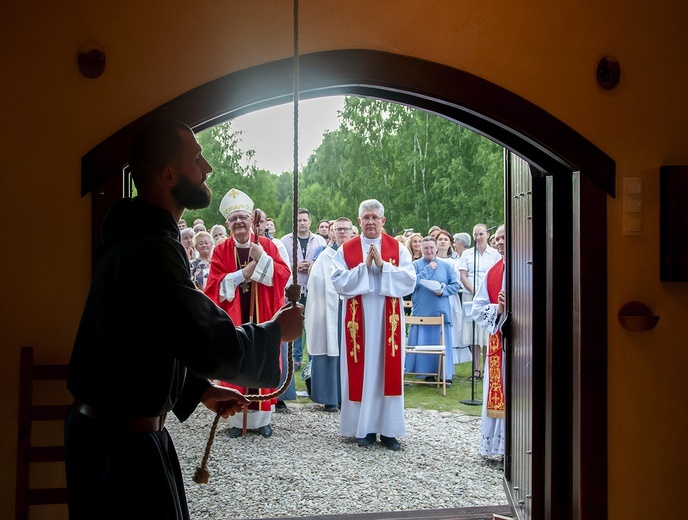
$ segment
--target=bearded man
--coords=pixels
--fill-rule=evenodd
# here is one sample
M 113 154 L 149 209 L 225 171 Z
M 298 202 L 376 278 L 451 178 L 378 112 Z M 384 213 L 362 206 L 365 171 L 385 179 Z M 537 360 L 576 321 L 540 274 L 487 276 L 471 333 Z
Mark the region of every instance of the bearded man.
M 173 412 L 181 422 L 187 419 L 200 402 L 223 417 L 242 411 L 248 400 L 234 390 L 212 384 L 210 379 L 229 379 L 246 386 L 275 386 L 280 376 L 278 359 L 281 340 L 290 341 L 301 335 L 303 320 L 298 306 L 289 307 L 262 325 L 245 324 L 241 327 L 196 288 L 190 278 L 189 259 L 179 239 L 179 220 L 184 210 L 207 207 L 212 195 L 205 182 L 211 170 L 190 127 L 176 121 L 154 121 L 143 124 L 134 136 L 129 166 L 139 195 L 114 202 L 105 218 L 97 250 L 99 258 L 74 344 L 67 376 L 67 387 L 75 399 L 64 425 L 65 455 L 69 516 L 71 520 L 138 518 L 188 520 L 189 514 L 180 464 L 165 422 L 168 413 Z

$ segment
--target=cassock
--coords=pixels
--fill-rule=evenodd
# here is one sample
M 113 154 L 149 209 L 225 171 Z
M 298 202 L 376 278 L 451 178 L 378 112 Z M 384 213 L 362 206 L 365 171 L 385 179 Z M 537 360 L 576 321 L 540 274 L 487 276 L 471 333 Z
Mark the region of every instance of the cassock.
M 481 327 L 489 333 L 488 347 L 485 361 L 483 385 L 483 398 L 480 445 L 480 454 L 485 456 L 504 455 L 504 373 L 502 344 L 500 328 L 504 318 L 503 314 L 498 314 L 498 292 L 505 289 L 505 273 L 503 257 L 489 269 L 473 301 L 472 317 L 477 326 Z
M 245 244 L 238 244 L 232 236 L 218 245 L 213 251 L 210 270 L 204 293 L 229 314 L 235 323 L 246 323 L 250 321 L 249 313 L 251 297 L 256 297 L 252 322 L 257 323 L 268 322 L 285 303 L 284 290 L 290 275 L 290 269 L 281 256 L 277 248 L 269 238 L 259 235 L 258 240 L 264 251 L 249 282 L 243 283 L 243 276 L 237 273 L 249 262 L 248 254 L 250 243 L 255 238 L 252 233 L 250 241 Z M 274 387 L 257 389 L 241 386 L 230 380 L 220 382 L 224 386 L 234 388 L 243 393 L 258 394 L 262 395 L 275 391 Z M 278 399 L 274 398 L 269 400 L 250 403 L 249 409 L 269 412 Z M 269 418 L 251 414 L 253 423 L 246 426 L 252 429 L 269 424 Z M 240 419 L 235 416 L 229 418 L 230 424 Z M 253 293 L 257 290 L 257 298 Z
M 104 220 L 98 250 L 100 255 L 75 341 L 68 370 L 67 387 L 75 398 L 113 417 L 155 417 L 172 411 L 183 423 L 195 409 L 210 384 L 209 378 L 231 378 L 247 385 L 275 385 L 279 379 L 278 355 L 280 342 L 280 327 L 275 323 L 236 327 L 227 314 L 195 288 L 190 278 L 188 256 L 179 241 L 179 229 L 173 215 L 137 198 L 122 198 L 111 206 Z M 132 432 L 114 428 L 106 421 L 95 420 L 71 409 L 65 424 L 65 460 L 70 518 L 122 518 L 189 519 L 184 482 L 175 448 L 167 429 L 153 432 Z M 153 267 L 141 278 L 141 251 Z
M 386 261 L 389 256 L 381 246 L 382 236 L 373 240 L 359 235 L 344 243 L 338 250 L 333 260 L 334 268 L 332 279 L 335 289 L 344 299 L 343 305 L 345 309 L 360 295 L 362 304 L 362 323 L 350 323 L 356 327 L 362 327 L 364 361 L 362 379 L 362 394 L 360 400 L 350 400 L 350 387 L 348 362 L 351 352 L 347 352 L 345 338 L 353 330 L 347 327 L 345 310 L 342 323 L 342 345 L 340 356 L 342 401 L 340 419 L 340 435 L 345 436 L 365 437 L 368 433 L 379 433 L 388 437 L 401 437 L 406 435 L 404 412 L 403 383 L 398 395 L 385 395 L 385 339 L 387 322 L 385 321 L 387 296 L 396 301 L 396 308 L 400 317 L 396 325 L 404 330 L 403 296 L 411 293 L 415 286 L 416 276 L 408 249 L 397 241 L 396 264 Z M 345 259 L 345 252 L 348 247 L 360 247 L 364 259 L 371 245 L 375 244 L 385 260 L 382 271 L 373 263 L 369 269 L 363 262 L 349 268 Z M 398 374 L 390 374 L 391 377 L 403 379 L 404 334 L 401 334 L 401 344 L 397 345 L 401 363 Z
M 312 357 L 311 376 L 311 399 L 315 402 L 328 405 L 337 405 L 341 402 L 340 391 L 339 355 L 339 327 L 341 300 L 332 283 L 333 259 L 337 250 L 331 247 L 326 247 L 312 265 L 308 285 L 308 305 L 305 311 L 305 330 L 308 341 L 308 353 Z

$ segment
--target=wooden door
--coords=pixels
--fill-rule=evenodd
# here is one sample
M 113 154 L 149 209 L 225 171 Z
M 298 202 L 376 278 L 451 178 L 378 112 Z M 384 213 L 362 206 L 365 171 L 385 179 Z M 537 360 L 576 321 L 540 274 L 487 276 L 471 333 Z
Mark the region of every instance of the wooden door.
M 504 338 L 505 361 L 506 365 L 505 382 L 507 405 L 505 424 L 506 437 L 504 487 L 514 515 L 521 520 L 533 518 L 533 469 L 532 464 L 533 442 L 532 428 L 533 394 L 532 390 L 533 330 L 532 318 L 533 314 L 533 192 L 530 166 L 526 161 L 507 150 L 505 154 L 505 194 L 506 224 L 507 305 L 510 318 Z

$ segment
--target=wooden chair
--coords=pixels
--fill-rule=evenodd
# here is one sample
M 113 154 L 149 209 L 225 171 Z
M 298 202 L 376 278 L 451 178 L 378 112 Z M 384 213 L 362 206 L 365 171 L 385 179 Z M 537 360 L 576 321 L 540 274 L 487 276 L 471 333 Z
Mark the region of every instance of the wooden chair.
M 35 404 L 34 399 L 34 383 L 38 381 L 53 381 L 60 384 L 62 392 L 67 393 L 64 383 L 67 376 L 67 365 L 37 365 L 33 363 L 33 347 L 27 346 L 21 348 L 20 361 L 18 422 L 16 484 L 15 515 L 16 520 L 29 520 L 30 506 L 67 503 L 67 487 L 33 487 L 32 481 L 41 479 L 31 477 L 32 464 L 47 463 L 64 463 L 64 445 L 36 445 L 32 440 L 35 422 L 41 421 L 40 433 L 51 433 L 51 425 L 53 437 L 58 436 L 62 439 L 63 424 L 71 405 L 67 404 Z M 54 397 L 57 392 L 48 389 L 47 393 Z M 34 477 L 40 477 L 40 471 L 34 471 Z
M 434 385 L 442 388 L 442 395 L 446 397 L 445 356 L 444 323 L 443 315 L 437 316 L 414 316 L 412 315 L 405 318 L 406 325 L 431 326 L 440 326 L 440 338 L 438 344 L 426 345 L 416 345 L 412 346 L 407 344 L 406 349 L 406 354 L 427 355 L 438 355 L 438 364 L 436 372 L 413 372 L 405 371 L 404 376 L 404 383 Z M 433 376 L 436 381 L 426 381 L 423 379 L 417 379 L 418 376 Z

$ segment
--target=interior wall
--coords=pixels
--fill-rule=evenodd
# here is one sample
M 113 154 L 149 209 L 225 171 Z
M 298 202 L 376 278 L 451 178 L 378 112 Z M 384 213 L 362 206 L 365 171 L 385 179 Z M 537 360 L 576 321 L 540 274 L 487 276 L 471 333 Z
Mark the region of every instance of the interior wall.
M 464 70 L 501 86 L 538 105 L 591 141 L 617 162 L 617 199 L 608 199 L 609 343 L 609 518 L 666 518 L 688 503 L 682 474 L 688 458 L 683 447 L 687 427 L 685 367 L 688 361 L 679 324 L 688 301 L 686 283 L 661 283 L 659 277 L 659 166 L 669 164 L 688 164 L 688 105 L 684 94 L 688 85 L 688 35 L 684 28 L 688 7 L 685 2 L 601 1 L 585 0 L 567 5 L 530 0 L 505 5 L 443 0 L 342 0 L 335 2 L 300 0 L 300 50 L 304 53 L 335 49 L 368 48 L 423 58 Z M 18 352 L 21 345 L 35 344 L 38 362 L 66 362 L 88 288 L 91 270 L 90 197 L 80 198 L 80 158 L 102 140 L 141 115 L 192 88 L 236 70 L 292 55 L 291 3 L 284 0 L 206 0 L 191 3 L 178 0 L 122 1 L 106 5 L 78 0 L 68 3 L 7 1 L 0 8 L 0 111 L 6 123 L 0 131 L 5 171 L 0 177 L 0 205 L 14 237 L 2 259 L 0 334 L 3 357 L 0 411 L 7 425 L 0 433 L 0 488 L 0 517 L 13 516 Z M 642 179 L 642 232 L 637 236 L 622 235 L 622 184 L 624 176 Z M 629 333 L 616 321 L 617 310 L 628 300 L 641 300 L 662 318 L 651 332 Z M 86 79 L 77 71 L 76 54 L 91 43 L 99 44 L 107 54 L 106 72 L 99 79 Z M 595 63 L 605 54 L 620 60 L 621 84 L 613 91 L 602 91 L 594 82 Z

